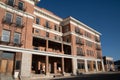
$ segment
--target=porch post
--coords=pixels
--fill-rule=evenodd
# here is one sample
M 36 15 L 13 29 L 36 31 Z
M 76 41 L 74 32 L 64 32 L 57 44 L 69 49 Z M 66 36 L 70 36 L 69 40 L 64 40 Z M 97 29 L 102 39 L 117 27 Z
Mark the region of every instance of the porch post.
M 62 73 L 64 76 L 64 58 L 62 58 Z
M 88 69 L 87 60 L 85 60 L 85 71 L 88 72 Z
M 104 66 L 103 60 L 101 60 L 102 68 L 103 73 L 105 71 Z
M 46 56 L 46 64 L 45 62 L 46 66 L 45 64 L 46 73 L 45 71 L 46 75 L 49 75 L 49 58 L 50 57 Z
M 31 75 L 31 68 L 32 58 L 32 54 L 26 53 L 22 53 L 22 57 L 21 66 L 21 78 L 27 80 L 29 80 Z
M 96 59 L 95 63 L 96 67 L 96 71 L 98 71 L 98 64 Z
M 57 72 L 57 62 L 54 62 L 54 74 L 58 73 Z
M 72 61 L 72 69 L 73 75 L 77 75 L 77 59 L 73 58 Z

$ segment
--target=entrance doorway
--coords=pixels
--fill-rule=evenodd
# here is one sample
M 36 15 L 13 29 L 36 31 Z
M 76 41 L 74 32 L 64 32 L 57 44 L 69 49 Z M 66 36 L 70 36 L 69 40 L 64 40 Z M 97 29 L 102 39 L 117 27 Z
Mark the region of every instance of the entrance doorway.
M 0 73 L 3 74 L 8 75 L 12 75 L 13 73 L 14 59 L 14 53 L 6 52 L 2 52 L 4 53 L 0 53 Z

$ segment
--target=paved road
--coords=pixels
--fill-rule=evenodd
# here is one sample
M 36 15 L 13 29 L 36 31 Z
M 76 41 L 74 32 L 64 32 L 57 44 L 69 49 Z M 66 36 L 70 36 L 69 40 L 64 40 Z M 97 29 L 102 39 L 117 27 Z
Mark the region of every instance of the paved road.
M 53 80 L 120 80 L 120 73 L 103 73 L 101 74 L 87 74 L 76 76 L 77 77 L 66 78 L 52 79 Z

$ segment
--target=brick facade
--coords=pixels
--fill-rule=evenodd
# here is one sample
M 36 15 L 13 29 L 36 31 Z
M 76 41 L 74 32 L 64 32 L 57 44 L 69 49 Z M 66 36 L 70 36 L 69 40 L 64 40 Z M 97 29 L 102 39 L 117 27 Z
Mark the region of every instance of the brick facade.
M 21 73 L 18 75 L 22 78 L 23 77 L 27 77 L 31 78 L 36 77 L 35 74 L 50 76 L 50 74 L 54 74 L 54 76 L 59 75 L 65 75 L 72 74 L 76 75 L 80 73 L 105 71 L 104 70 L 103 62 L 102 58 L 102 54 L 100 38 L 100 33 L 79 21 L 72 17 L 71 16 L 64 19 L 61 18 L 57 16 L 51 12 L 45 9 L 35 6 L 35 0 L 13 0 L 13 3 L 8 0 L 1 0 L 0 3 L 0 48 L 0 72 L 3 74 L 9 73 L 10 74 L 15 75 L 16 71 L 17 72 Z M 8 66 L 13 67 L 11 71 L 5 70 L 7 69 L 7 64 L 11 64 Z M 13 56 L 10 58 L 6 57 L 3 55 L 8 55 Z M 2 69 L 3 65 L 6 69 Z M 4 63 L 2 62 L 6 62 L 6 64 Z

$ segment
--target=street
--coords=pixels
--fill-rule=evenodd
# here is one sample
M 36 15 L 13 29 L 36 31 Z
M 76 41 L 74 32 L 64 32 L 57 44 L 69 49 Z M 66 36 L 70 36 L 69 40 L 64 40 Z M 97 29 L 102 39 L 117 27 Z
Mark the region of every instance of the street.
M 111 73 L 107 73 L 95 74 L 87 74 L 76 76 L 77 77 L 66 78 L 52 79 L 50 80 L 120 80 L 120 71 L 119 73 L 117 72 L 109 72 Z

